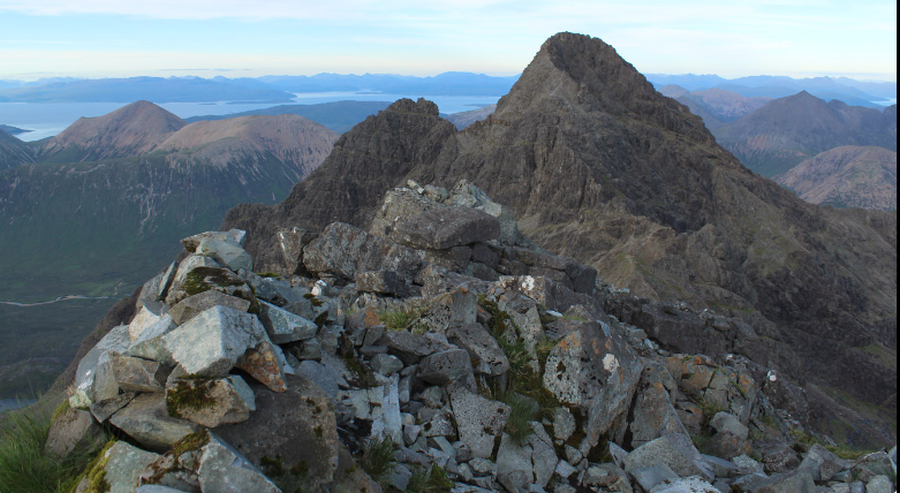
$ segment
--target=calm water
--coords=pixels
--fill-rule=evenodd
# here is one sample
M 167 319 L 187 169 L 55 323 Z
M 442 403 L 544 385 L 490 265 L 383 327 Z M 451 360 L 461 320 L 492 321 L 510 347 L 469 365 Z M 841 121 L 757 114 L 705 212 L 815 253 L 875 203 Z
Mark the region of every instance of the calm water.
M 128 103 L 0 103 L 0 123 L 33 131 L 17 135 L 21 140 L 32 141 L 56 135 L 81 117 L 94 117 L 106 114 L 126 105 Z M 203 115 L 223 115 L 277 106 L 273 104 L 255 104 L 224 102 L 215 103 L 164 103 L 160 106 L 182 118 Z M 308 93 L 297 94 L 293 104 L 314 104 L 345 100 L 368 101 L 387 101 L 391 102 L 404 97 L 419 99 L 417 95 L 370 93 L 338 92 Z M 499 98 L 495 96 L 431 96 L 426 98 L 435 102 L 442 113 L 450 114 L 474 109 L 497 102 Z

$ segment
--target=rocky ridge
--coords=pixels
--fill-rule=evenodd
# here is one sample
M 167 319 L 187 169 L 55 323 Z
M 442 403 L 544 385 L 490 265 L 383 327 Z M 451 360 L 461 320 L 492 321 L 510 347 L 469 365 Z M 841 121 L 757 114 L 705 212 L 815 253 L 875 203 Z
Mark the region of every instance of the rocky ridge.
M 550 38 L 491 116 L 456 133 L 428 101 L 401 100 L 344 135 L 327 161 L 278 206 L 241 205 L 228 213 L 222 229 L 236 227 L 248 231 L 247 249 L 262 268 L 279 263 L 277 230 L 295 226 L 314 231 L 337 219 L 368 230 L 375 216 L 383 193 L 409 178 L 450 189 L 463 177 L 506 206 L 536 245 L 594 267 L 605 281 L 633 292 L 632 309 L 624 310 L 622 320 L 638 326 L 653 302 L 685 303 L 695 309 L 713 308 L 754 327 L 755 337 L 738 333 L 723 349 L 745 355 L 761 365 L 776 366 L 810 391 L 810 416 L 822 430 L 838 433 L 843 419 L 872 404 L 879 410 L 865 418 L 888 431 L 897 418 L 893 399 L 877 389 L 896 389 L 896 273 L 896 214 L 877 211 L 844 211 L 815 207 L 741 165 L 683 105 L 661 95 L 607 44 L 585 36 L 563 33 Z
M 896 472 L 896 448 L 845 461 L 822 445 L 830 440 L 806 429 L 795 410 L 803 391 L 771 368 L 719 348 L 733 333 L 754 331 L 742 321 L 706 311 L 696 313 L 685 304 L 644 306 L 643 317 L 653 323 L 645 330 L 622 320 L 635 308 L 628 294 L 599 280 L 594 269 L 538 249 L 519 231 L 507 208 L 464 179 L 450 190 L 414 182 L 387 192 L 367 231 L 343 222 L 331 223 L 317 234 L 295 227 L 278 231 L 281 276 L 256 274 L 241 230 L 206 232 L 183 239 L 184 256 L 146 283 L 122 314 L 129 323 L 111 328 L 79 361 L 70 387 L 69 408 L 52 426 L 46 450 L 62 456 L 77 448 L 101 446 L 101 424 L 117 430 L 122 439 L 108 443 L 77 491 L 195 492 L 362 491 L 434 491 L 667 492 L 696 491 L 799 492 L 890 491 Z M 382 450 L 382 468 L 371 465 L 374 450 Z

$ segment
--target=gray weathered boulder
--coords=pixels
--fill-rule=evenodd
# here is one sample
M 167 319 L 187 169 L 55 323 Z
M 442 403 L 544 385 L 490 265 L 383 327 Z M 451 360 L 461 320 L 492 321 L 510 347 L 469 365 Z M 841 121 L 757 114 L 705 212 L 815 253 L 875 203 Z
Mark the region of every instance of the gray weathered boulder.
M 316 333 L 318 329 L 317 325 L 311 321 L 307 319 L 271 304 L 266 302 L 260 302 L 260 309 L 259 318 L 266 330 L 272 343 L 283 344 L 291 342 L 306 340 L 312 338 Z
M 197 234 L 184 238 L 180 241 L 183 247 L 190 253 L 194 253 L 200 244 L 205 239 L 214 239 L 230 243 L 241 248 L 244 244 L 246 239 L 246 232 L 239 229 L 232 229 L 228 231 L 209 231 Z
M 509 361 L 497 342 L 480 323 L 469 323 L 452 327 L 447 333 L 448 341 L 467 351 L 475 365 L 473 369 L 475 373 L 490 376 L 498 376 L 507 372 L 509 368 Z
M 720 432 L 724 432 L 727 431 L 743 440 L 748 439 L 749 430 L 737 417 L 730 413 L 722 411 L 714 415 L 709 424 L 716 430 Z
M 532 447 L 528 444 L 518 445 L 508 434 L 503 433 L 497 455 L 497 481 L 510 492 L 517 491 L 534 482 L 534 472 L 532 464 Z
M 226 375 L 248 348 L 255 347 L 266 337 L 264 328 L 255 316 L 222 306 L 215 306 L 199 314 L 180 327 L 163 336 L 165 347 L 171 352 L 173 359 L 189 373 L 211 377 L 217 377 Z
M 699 475 L 710 480 L 714 478 L 712 469 L 702 458 L 700 454 L 693 445 L 687 436 L 675 434 L 669 434 L 647 443 L 635 449 L 624 458 L 624 469 L 629 472 L 660 464 L 664 464 L 677 474 L 683 477 L 694 475 Z
M 125 355 L 156 361 L 168 366 L 173 366 L 176 364 L 170 352 L 165 346 L 163 337 L 177 327 L 174 321 L 170 315 L 166 314 L 159 319 L 156 323 L 148 327 L 144 328 L 123 353 Z
M 138 395 L 125 406 L 109 418 L 110 423 L 130 436 L 145 448 L 156 451 L 165 452 L 175 443 L 198 429 L 197 425 L 191 422 L 169 416 L 165 393 L 146 393 Z
M 426 382 L 435 385 L 442 385 L 454 382 L 460 382 L 466 385 L 474 385 L 474 376 L 471 361 L 468 352 L 462 349 L 450 349 L 432 354 L 423 358 L 418 366 L 417 377 Z
M 402 279 L 410 279 L 424 266 L 421 257 L 412 249 L 367 233 L 356 227 L 345 223 L 332 223 L 314 240 L 304 248 L 303 263 L 307 270 L 314 273 L 327 273 L 349 280 L 354 280 L 358 271 L 393 271 Z
M 186 297 L 170 309 L 168 313 L 177 325 L 181 325 L 200 313 L 208 309 L 218 305 L 230 307 L 239 312 L 245 312 L 249 309 L 251 304 L 248 300 L 225 294 L 216 290 L 208 290 L 198 294 Z
M 333 481 L 337 467 L 339 443 L 333 404 L 330 397 L 317 386 L 304 378 L 286 374 L 287 392 L 275 393 L 259 384 L 251 384 L 255 397 L 257 408 L 246 422 L 217 426 L 215 433 L 236 449 L 253 464 L 259 466 L 264 457 L 274 458 L 280 456 L 285 471 L 297 467 L 306 468 L 308 481 L 306 488 L 312 492 L 324 491 L 325 486 Z
M 110 353 L 123 353 L 131 343 L 127 325 L 113 327 L 79 362 L 73 384 L 74 391 L 69 400 L 71 408 L 86 409 L 92 404 L 115 398 L 119 390 L 110 370 Z
M 419 249 L 446 250 L 456 246 L 469 245 L 478 242 L 484 242 L 497 239 L 500 234 L 500 224 L 497 218 L 478 210 L 464 207 L 441 207 L 425 211 L 402 222 L 395 224 L 391 237 L 400 243 Z
M 86 475 L 75 491 L 80 492 L 89 491 L 90 476 L 102 475 L 105 485 L 104 491 L 108 493 L 133 493 L 141 472 L 151 463 L 158 459 L 159 455 L 133 446 L 123 441 L 117 441 L 104 452 L 104 458 L 98 463 L 98 467 L 102 467 L 103 473 L 96 469 L 92 475 Z
M 544 386 L 562 402 L 579 408 L 588 417 L 585 425 L 586 441 L 589 447 L 595 446 L 601 434 L 607 432 L 618 417 L 627 411 L 637 386 L 642 370 L 642 363 L 622 339 L 607 328 L 602 329 L 598 322 L 582 323 L 580 328 L 561 339 L 551 351 L 547 359 L 543 379 Z
M 801 468 L 789 472 L 778 474 L 754 483 L 751 492 L 754 493 L 816 493 L 817 489 L 809 469 Z
M 218 263 L 234 271 L 241 269 L 252 271 L 253 263 L 251 256 L 242 248 L 234 243 L 213 238 L 204 238 L 200 242 L 196 250 L 196 254 L 205 255 L 211 257 Z
M 199 482 L 202 491 L 229 493 L 281 493 L 280 489 L 265 476 L 260 469 L 246 459 L 240 452 L 213 433 L 209 433 L 209 442 L 203 447 L 198 472 Z
M 113 376 L 122 392 L 163 392 L 166 379 L 170 370 L 156 361 L 129 356 L 113 355 L 110 361 L 110 366 Z
M 53 422 L 49 430 L 45 446 L 45 453 L 51 453 L 64 458 L 76 450 L 80 452 L 92 453 L 104 444 L 105 438 L 103 430 L 92 418 L 91 412 L 70 408 Z
M 168 382 L 166 388 L 166 399 L 167 409 L 170 416 L 188 420 L 210 428 L 225 424 L 242 422 L 249 418 L 250 412 L 255 411 L 255 397 L 252 390 L 240 376 L 233 375 L 218 379 L 195 378 L 189 379 L 173 379 Z
M 449 386 L 450 403 L 457 423 L 460 440 L 470 449 L 473 456 L 486 459 L 490 458 L 493 451 L 495 441 L 504 428 L 510 412 L 510 407 L 500 402 L 489 400 L 458 385 Z
M 636 397 L 630 413 L 632 417 L 628 427 L 632 436 L 631 447 L 638 447 L 665 434 L 674 433 L 688 434 L 673 405 L 674 399 L 672 393 L 677 390 L 675 382 L 664 366 L 656 363 L 650 363 L 643 370 Z

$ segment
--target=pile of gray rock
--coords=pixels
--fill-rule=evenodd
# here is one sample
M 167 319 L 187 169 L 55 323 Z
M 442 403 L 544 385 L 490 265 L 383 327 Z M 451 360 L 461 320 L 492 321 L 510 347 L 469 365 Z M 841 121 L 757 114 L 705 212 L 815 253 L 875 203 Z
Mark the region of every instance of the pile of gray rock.
M 790 419 L 768 398 L 779 373 L 735 354 L 685 354 L 660 331 L 640 329 L 606 312 L 616 292 L 597 280 L 595 270 L 537 249 L 517 230 L 512 214 L 466 181 L 449 190 L 412 183 L 389 192 L 369 231 L 335 222 L 316 235 L 297 228 L 277 232 L 286 267 L 279 275 L 254 273 L 242 231 L 207 232 L 181 240 L 187 255 L 144 285 L 131 323 L 113 328 L 80 362 L 69 400 L 70 409 L 54 423 L 46 448 L 61 456 L 102 441 L 104 426 L 120 438 L 106 446 L 77 491 L 143 492 L 415 491 L 423 474 L 444 477 L 444 490 L 531 492 L 890 492 L 896 486 L 896 448 L 847 462 L 820 445 L 797 442 Z M 366 469 L 368 452 L 383 444 L 393 451 L 381 475 Z M 735 322 L 701 314 L 708 327 Z

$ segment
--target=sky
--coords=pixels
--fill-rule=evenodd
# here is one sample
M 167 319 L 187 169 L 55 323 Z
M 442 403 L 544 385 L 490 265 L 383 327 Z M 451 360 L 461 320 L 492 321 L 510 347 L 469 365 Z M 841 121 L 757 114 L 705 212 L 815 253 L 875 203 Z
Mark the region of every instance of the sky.
M 0 79 L 33 80 L 44 77 L 213 76 L 312 75 L 324 72 L 345 74 L 382 73 L 427 76 L 454 70 L 497 75 L 520 74 L 548 37 L 564 30 L 601 38 L 642 73 L 685 74 L 716 74 L 728 78 L 755 75 L 784 75 L 793 77 L 846 76 L 858 79 L 896 81 L 896 4 L 894 0 L 829 1 L 809 0 L 748 1 L 720 0 L 597 0 L 573 1 L 384 0 L 152 0 L 0 0 Z

